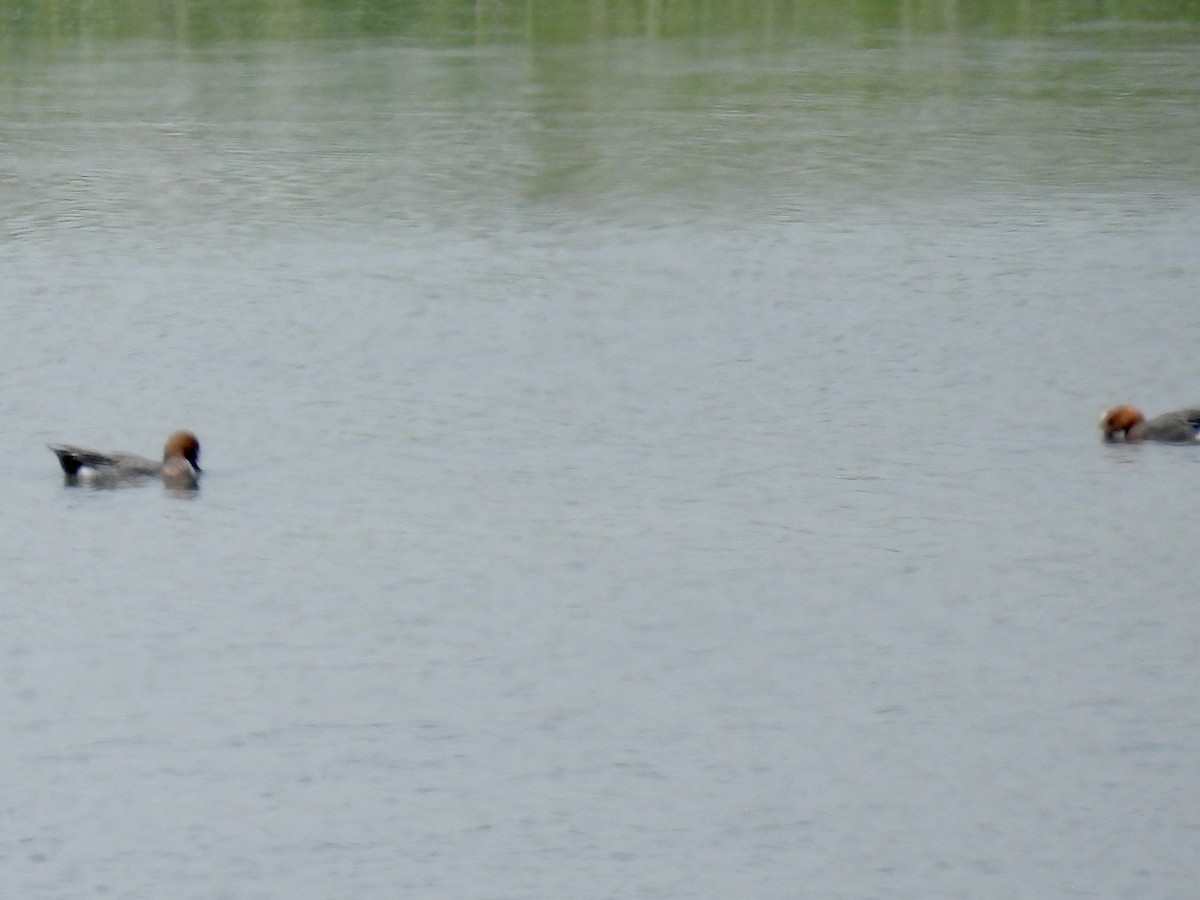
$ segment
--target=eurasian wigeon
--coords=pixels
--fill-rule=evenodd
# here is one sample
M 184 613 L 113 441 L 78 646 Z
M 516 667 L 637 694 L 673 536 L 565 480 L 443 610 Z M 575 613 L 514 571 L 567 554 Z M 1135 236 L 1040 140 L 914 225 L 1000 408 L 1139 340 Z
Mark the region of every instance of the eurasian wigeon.
M 1145 440 L 1169 442 L 1196 442 L 1200 433 L 1200 408 L 1189 408 L 1165 413 L 1147 420 L 1139 410 L 1129 405 L 1120 405 L 1109 409 L 1102 416 L 1099 423 L 1104 439 L 1108 441 L 1140 442 Z
M 181 430 L 172 434 L 164 445 L 162 462 L 127 453 L 107 453 L 65 444 L 47 445 L 57 456 L 69 483 L 88 483 L 100 486 L 110 486 L 150 477 L 160 477 L 166 486 L 175 489 L 192 489 L 197 488 L 201 471 L 198 462 L 200 444 L 193 433 Z

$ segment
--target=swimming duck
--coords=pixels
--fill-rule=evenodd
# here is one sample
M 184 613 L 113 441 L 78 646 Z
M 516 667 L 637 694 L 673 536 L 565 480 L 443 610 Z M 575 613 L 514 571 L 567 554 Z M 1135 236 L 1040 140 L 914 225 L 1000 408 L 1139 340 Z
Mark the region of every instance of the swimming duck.
M 99 486 L 110 486 L 150 477 L 160 477 L 167 487 L 178 489 L 194 489 L 198 486 L 201 470 L 198 463 L 200 444 L 195 435 L 188 431 L 181 430 L 172 434 L 164 445 L 162 461 L 158 462 L 135 454 L 102 452 L 67 444 L 52 444 L 48 446 L 57 456 L 69 483 L 89 483 Z
M 1099 423 L 1104 439 L 1108 441 L 1140 442 L 1145 440 L 1169 442 L 1187 442 L 1196 441 L 1200 432 L 1200 408 L 1188 408 L 1165 413 L 1147 420 L 1139 410 L 1130 405 L 1120 405 L 1111 408 L 1102 415 Z

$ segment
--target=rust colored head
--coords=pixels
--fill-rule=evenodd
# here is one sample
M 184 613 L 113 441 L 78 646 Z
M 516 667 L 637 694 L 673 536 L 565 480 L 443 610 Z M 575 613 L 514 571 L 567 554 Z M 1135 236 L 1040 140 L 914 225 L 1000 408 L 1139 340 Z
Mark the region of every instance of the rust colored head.
M 200 447 L 199 441 L 193 433 L 185 430 L 180 430 L 171 435 L 164 446 L 163 457 L 164 463 L 174 458 L 181 458 L 188 461 L 197 472 L 201 471 L 198 462 Z
M 1105 440 L 1113 441 L 1118 439 L 1117 434 L 1123 436 L 1125 440 L 1137 440 L 1138 436 L 1134 429 L 1144 421 L 1142 413 L 1134 407 L 1129 405 L 1120 405 L 1107 410 L 1100 419 L 1100 426 Z

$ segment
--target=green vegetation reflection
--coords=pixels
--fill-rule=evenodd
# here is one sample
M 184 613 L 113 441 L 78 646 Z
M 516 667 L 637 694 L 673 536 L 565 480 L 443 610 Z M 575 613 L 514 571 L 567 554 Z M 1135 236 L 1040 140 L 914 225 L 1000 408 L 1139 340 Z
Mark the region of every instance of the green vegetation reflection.
M 0 12 L 0 34 L 10 47 L 41 40 L 157 38 L 197 44 L 232 40 L 331 38 L 382 35 L 423 43 L 450 44 L 489 42 L 567 43 L 624 37 L 681 38 L 744 36 L 771 41 L 807 33 L 865 33 L 894 30 L 930 32 L 983 31 L 994 34 L 1039 32 L 1088 23 L 1151 22 L 1195 25 L 1200 19 L 1200 0 L 975 0 L 719 0 L 387 0 L 91 0 L 10 0 Z

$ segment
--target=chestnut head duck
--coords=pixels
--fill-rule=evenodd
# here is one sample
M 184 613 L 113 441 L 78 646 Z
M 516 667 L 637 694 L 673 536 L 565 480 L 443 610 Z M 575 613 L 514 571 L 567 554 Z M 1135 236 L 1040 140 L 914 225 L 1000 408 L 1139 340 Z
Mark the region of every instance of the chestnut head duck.
M 116 452 L 103 452 L 66 444 L 47 445 L 56 455 L 69 483 L 87 483 L 99 486 L 112 486 L 146 478 L 160 478 L 166 486 L 177 489 L 193 489 L 198 487 L 201 471 L 198 461 L 200 449 L 199 441 L 192 432 L 181 430 L 172 434 L 165 443 L 161 463 L 135 454 Z
M 1200 408 L 1190 408 L 1164 413 L 1147 420 L 1139 410 L 1129 405 L 1119 405 L 1109 409 L 1102 415 L 1099 423 L 1104 440 L 1112 442 L 1125 442 L 1132 443 L 1144 441 L 1181 442 L 1196 442 L 1200 433 Z

